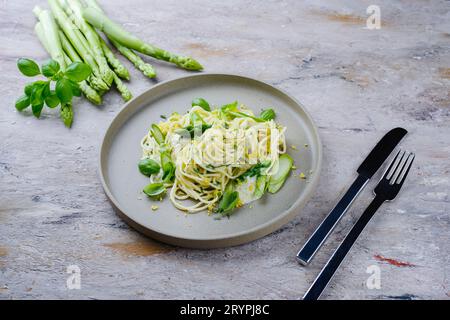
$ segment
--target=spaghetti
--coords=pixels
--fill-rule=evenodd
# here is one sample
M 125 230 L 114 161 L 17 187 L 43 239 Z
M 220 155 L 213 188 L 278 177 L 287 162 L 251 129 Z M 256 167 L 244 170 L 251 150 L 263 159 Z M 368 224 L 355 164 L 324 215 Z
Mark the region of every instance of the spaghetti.
M 152 129 L 144 136 L 141 142 L 143 159 L 152 159 L 161 165 L 161 170 L 157 173 L 150 176 L 151 184 L 162 183 L 165 188 L 170 188 L 170 199 L 176 208 L 191 213 L 206 210 L 212 211 L 217 208 L 218 204 L 227 188 L 235 184 L 253 168 L 258 167 L 258 174 L 269 178 L 277 172 L 278 168 L 279 156 L 286 152 L 285 132 L 286 128 L 276 123 L 273 119 L 267 120 L 255 117 L 254 113 L 245 106 L 235 103 L 210 111 L 198 106 L 194 106 L 185 114 L 173 113 L 164 121 L 159 122 L 157 126 L 163 137 L 163 142 L 155 138 L 155 133 Z M 171 179 L 164 178 L 162 154 L 169 154 L 175 169 Z

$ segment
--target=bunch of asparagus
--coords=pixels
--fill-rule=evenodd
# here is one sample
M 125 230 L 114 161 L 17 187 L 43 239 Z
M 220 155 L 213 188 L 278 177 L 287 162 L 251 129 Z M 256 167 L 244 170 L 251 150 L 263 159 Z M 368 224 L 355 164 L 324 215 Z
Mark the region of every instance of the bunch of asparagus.
M 122 80 L 129 80 L 130 76 L 129 71 L 117 58 L 109 46 L 97 32 L 95 28 L 103 31 L 113 46 L 129 60 L 145 75 L 150 78 L 156 77 L 156 73 L 152 65 L 143 61 L 135 51 L 175 64 L 180 67 L 189 70 L 202 70 L 202 66 L 195 60 L 189 57 L 176 55 L 147 43 L 132 35 L 108 18 L 95 0 L 87 0 L 83 3 L 78 0 L 48 0 L 50 10 L 44 10 L 37 6 L 32 10 L 39 20 L 35 27 L 35 31 L 40 41 L 53 60 L 57 61 L 62 71 L 68 66 L 75 62 L 84 63 L 90 66 L 92 72 L 87 79 L 80 81 L 78 85 L 80 90 L 88 100 L 97 105 L 102 103 L 102 95 L 108 91 L 114 83 L 125 101 L 132 99 L 132 94 Z

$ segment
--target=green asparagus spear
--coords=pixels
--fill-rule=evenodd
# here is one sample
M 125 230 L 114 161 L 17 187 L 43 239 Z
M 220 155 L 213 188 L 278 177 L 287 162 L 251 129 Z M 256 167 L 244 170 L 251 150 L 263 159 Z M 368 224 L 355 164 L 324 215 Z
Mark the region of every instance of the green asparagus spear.
M 98 35 L 92 27 L 83 19 L 82 14 L 82 6 L 78 0 L 59 0 L 60 7 L 62 8 L 71 19 L 74 25 L 79 28 L 79 29 L 84 36 L 88 43 L 89 47 L 96 62 L 97 62 L 102 79 L 109 85 L 111 85 L 114 77 L 112 70 L 110 69 L 107 61 L 103 53 Z
M 50 12 L 46 10 L 42 10 L 40 7 L 36 6 L 33 11 L 41 22 L 40 23 L 38 29 L 40 30 L 42 39 L 41 41 L 44 47 L 50 54 L 55 61 L 57 61 L 61 68 L 65 69 L 66 65 L 63 52 L 59 38 L 56 23 L 53 17 Z M 60 112 L 61 118 L 64 123 L 66 127 L 70 128 L 72 124 L 73 120 L 73 112 L 71 102 L 61 103 Z M 49 41 L 44 40 L 44 33 L 48 34 Z
M 89 101 L 90 101 L 97 105 L 101 104 L 101 98 L 99 94 L 92 88 L 88 84 L 84 79 L 79 84 L 80 89 Z M 46 50 L 51 56 L 54 60 L 56 55 L 52 53 L 50 43 L 50 39 L 48 39 L 43 27 L 39 21 L 35 26 L 35 31 L 40 41 Z M 60 64 L 63 69 L 68 65 L 73 62 L 77 61 L 81 61 L 81 59 L 70 60 L 72 59 L 64 52 L 63 53 L 64 60 L 63 64 Z M 65 37 L 63 38 L 68 41 Z
M 150 78 L 156 78 L 156 72 L 152 65 L 143 61 L 141 57 L 140 57 L 132 50 L 122 45 L 108 36 L 108 38 L 111 42 L 122 55 L 126 57 L 129 61 L 133 63 L 135 67 L 139 70 L 146 76 Z M 102 8 L 98 4 L 95 0 L 86 0 L 88 6 L 103 12 Z
M 133 63 L 135 67 L 139 70 L 146 76 L 150 78 L 155 78 L 156 76 L 156 72 L 152 65 L 143 61 L 141 57 L 140 57 L 134 52 L 130 49 L 122 45 L 116 41 L 112 39 L 110 39 L 111 43 L 118 49 L 120 53 Z
M 65 60 L 64 61 L 63 51 L 59 37 L 58 32 L 58 28 L 54 19 L 51 13 L 47 10 L 42 10 L 38 5 L 32 10 L 40 21 L 40 28 L 48 41 L 46 41 L 46 45 L 43 44 L 53 59 L 57 61 L 63 69 L 66 67 Z
M 119 59 L 116 58 L 114 54 L 103 39 L 99 36 L 101 46 L 103 50 L 105 56 L 109 63 L 112 67 L 114 71 L 120 78 L 128 80 L 130 79 L 130 75 L 128 69 L 121 63 Z
M 88 7 L 83 10 L 83 17 L 93 26 L 106 33 L 109 38 L 129 48 L 158 59 L 173 63 L 180 67 L 190 70 L 202 70 L 203 68 L 201 64 L 192 58 L 184 56 L 179 56 L 144 42 L 140 39 L 129 33 L 120 26 L 112 21 L 104 14 L 100 11 L 92 6 Z M 89 4 L 92 1 L 88 1 Z
M 132 98 L 132 94 L 131 93 L 127 87 L 115 73 L 114 74 L 114 82 L 118 90 L 121 94 L 122 98 L 126 101 L 128 101 Z
M 91 88 L 86 81 L 80 83 L 80 88 L 87 98 L 93 103 L 98 105 L 102 103 L 101 95 L 93 88 L 98 88 L 98 79 L 92 75 L 87 79 L 92 86 Z M 71 62 L 83 61 L 81 59 L 63 32 L 59 29 L 59 34 L 62 46 L 65 53 Z
M 93 82 L 91 83 L 95 88 L 97 90 L 108 90 L 109 88 L 108 84 L 103 81 L 102 80 L 101 74 L 98 66 L 90 51 L 89 46 L 86 40 L 79 30 L 73 24 L 59 5 L 56 0 L 48 0 L 51 9 L 59 25 L 69 40 L 85 62 L 89 64 L 96 79 L 95 85 Z

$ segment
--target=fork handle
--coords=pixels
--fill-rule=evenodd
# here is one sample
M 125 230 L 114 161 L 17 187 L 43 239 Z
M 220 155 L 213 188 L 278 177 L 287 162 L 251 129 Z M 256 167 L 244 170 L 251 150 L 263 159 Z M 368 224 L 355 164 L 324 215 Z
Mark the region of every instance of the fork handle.
M 301 264 L 306 265 L 309 263 L 315 254 L 325 241 L 342 217 L 360 192 L 365 186 L 369 180 L 368 178 L 361 175 L 359 175 L 339 201 L 306 242 L 297 254 L 297 259 Z
M 304 296 L 302 300 L 317 300 L 320 296 L 322 292 L 326 287 L 336 271 L 356 240 L 375 213 L 385 200 L 384 197 L 376 196 L 366 209 L 353 227 L 328 261 Z

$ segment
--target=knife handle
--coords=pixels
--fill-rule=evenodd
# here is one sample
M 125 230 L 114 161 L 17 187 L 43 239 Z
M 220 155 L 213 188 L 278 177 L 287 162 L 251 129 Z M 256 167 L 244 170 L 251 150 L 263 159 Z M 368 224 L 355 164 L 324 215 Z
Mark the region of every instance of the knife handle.
M 385 200 L 383 197 L 376 196 L 364 212 L 328 261 L 304 296 L 302 300 L 317 300 L 332 278 L 335 272 L 336 271 L 356 240 L 375 213 Z
M 306 265 L 310 262 L 312 258 L 327 238 L 331 232 L 345 213 L 359 193 L 365 186 L 369 179 L 363 176 L 359 175 L 355 180 L 347 191 L 328 215 L 310 237 L 305 244 L 300 250 L 297 255 L 297 259 L 301 264 Z

